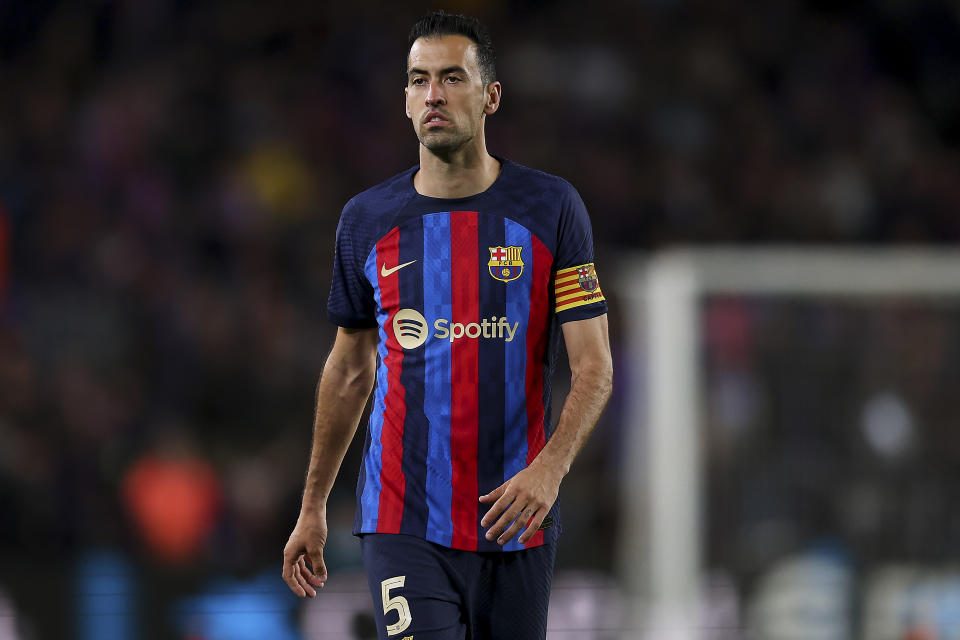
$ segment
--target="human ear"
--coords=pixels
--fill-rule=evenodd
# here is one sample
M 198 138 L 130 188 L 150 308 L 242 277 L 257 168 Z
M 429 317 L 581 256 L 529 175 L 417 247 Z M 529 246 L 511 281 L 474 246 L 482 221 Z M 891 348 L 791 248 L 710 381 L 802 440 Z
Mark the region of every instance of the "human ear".
M 501 84 L 497 81 L 494 81 L 487 85 L 486 92 L 486 101 L 484 107 L 484 114 L 491 115 L 497 111 L 501 102 L 502 90 Z

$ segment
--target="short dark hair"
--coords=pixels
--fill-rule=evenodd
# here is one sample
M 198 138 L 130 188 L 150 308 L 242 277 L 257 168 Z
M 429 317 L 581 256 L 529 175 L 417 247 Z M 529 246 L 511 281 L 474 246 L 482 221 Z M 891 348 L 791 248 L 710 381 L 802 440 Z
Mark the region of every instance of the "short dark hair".
M 429 38 L 447 35 L 462 35 L 471 40 L 476 46 L 476 54 L 482 82 L 486 85 L 496 80 L 495 53 L 492 40 L 486 27 L 476 18 L 459 14 L 451 14 L 438 10 L 425 15 L 413 25 L 409 34 L 407 60 L 409 65 L 409 53 L 415 41 L 420 38 Z

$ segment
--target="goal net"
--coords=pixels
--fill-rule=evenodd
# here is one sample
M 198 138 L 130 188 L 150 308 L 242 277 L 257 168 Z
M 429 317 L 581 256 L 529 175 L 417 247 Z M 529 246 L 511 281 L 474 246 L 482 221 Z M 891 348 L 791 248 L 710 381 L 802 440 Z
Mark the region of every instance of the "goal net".
M 928 250 L 723 250 L 669 252 L 634 264 L 620 283 L 633 365 L 619 557 L 627 603 L 623 639 L 912 640 L 960 637 L 960 571 L 956 550 L 960 544 L 960 496 L 960 253 Z

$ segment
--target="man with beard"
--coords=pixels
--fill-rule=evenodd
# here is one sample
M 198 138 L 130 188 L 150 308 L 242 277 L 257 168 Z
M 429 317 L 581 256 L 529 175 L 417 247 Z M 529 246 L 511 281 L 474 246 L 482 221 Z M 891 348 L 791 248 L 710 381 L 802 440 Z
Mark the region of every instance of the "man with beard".
M 372 387 L 374 396 L 358 485 L 354 533 L 359 536 L 381 639 L 544 639 L 559 520 L 557 497 L 561 481 L 595 425 L 612 389 L 612 368 L 607 333 L 606 302 L 594 268 L 592 231 L 586 209 L 575 189 L 566 181 L 487 153 L 484 124 L 500 105 L 502 87 L 496 79 L 493 48 L 487 30 L 474 18 L 435 12 L 418 21 L 410 32 L 405 107 L 419 141 L 420 164 L 353 198 L 345 207 L 339 222 L 328 316 L 340 329 L 319 382 L 312 451 L 300 515 L 284 551 L 283 577 L 297 596 L 314 596 L 328 578 L 323 559 L 327 498 Z M 572 373 L 571 389 L 555 427 L 550 418 L 550 379 L 561 334 L 565 342 Z

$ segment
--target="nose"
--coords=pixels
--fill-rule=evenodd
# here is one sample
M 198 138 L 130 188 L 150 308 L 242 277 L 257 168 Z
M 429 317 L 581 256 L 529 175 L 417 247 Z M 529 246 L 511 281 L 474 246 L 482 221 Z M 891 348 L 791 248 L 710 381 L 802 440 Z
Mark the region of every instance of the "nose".
M 426 105 L 431 106 L 446 104 L 446 100 L 441 83 L 436 83 L 432 82 L 429 83 L 425 97 L 425 101 Z

